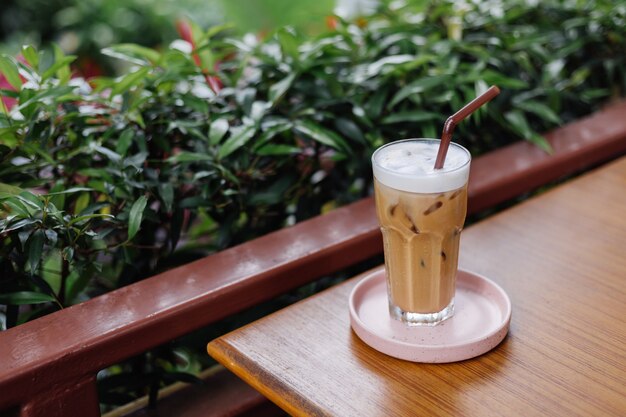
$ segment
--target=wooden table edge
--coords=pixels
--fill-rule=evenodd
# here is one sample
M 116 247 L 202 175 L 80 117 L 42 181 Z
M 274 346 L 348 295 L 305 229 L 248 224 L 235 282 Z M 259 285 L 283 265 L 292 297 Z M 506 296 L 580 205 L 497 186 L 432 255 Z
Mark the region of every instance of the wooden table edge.
M 290 415 L 297 416 L 319 415 L 323 411 L 316 405 L 306 400 L 300 399 L 293 395 L 288 387 L 285 387 L 283 383 L 252 361 L 247 358 L 225 340 L 229 334 L 239 331 L 248 326 L 254 325 L 256 321 L 234 330 L 207 343 L 207 351 L 210 356 L 217 361 Z M 344 285 L 354 285 L 366 276 L 385 267 L 383 263 L 333 286 L 284 308 L 259 319 L 262 320 L 291 308 L 295 308 L 300 304 L 321 296 Z M 262 379 L 270 382 L 261 382 Z M 262 375 L 262 378 L 257 377 Z
M 279 407 L 292 416 L 305 416 L 309 414 L 303 414 L 301 409 L 297 408 L 284 397 L 280 395 L 279 390 L 274 390 L 269 387 L 274 385 L 278 386 L 282 385 L 275 377 L 268 373 L 241 354 L 232 349 L 228 349 L 230 345 L 219 338 L 218 338 L 207 344 L 207 350 L 208 354 L 233 373 Z M 270 383 L 263 383 L 255 376 L 262 374 L 265 381 L 270 381 Z M 314 409 L 314 406 L 307 404 L 307 409 Z M 246 366 L 241 366 L 238 364 L 246 364 Z

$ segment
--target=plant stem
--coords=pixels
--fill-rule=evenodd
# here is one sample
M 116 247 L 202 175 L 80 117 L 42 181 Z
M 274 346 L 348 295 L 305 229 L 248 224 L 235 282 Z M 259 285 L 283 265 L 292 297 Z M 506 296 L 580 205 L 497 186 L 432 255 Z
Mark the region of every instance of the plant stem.
M 62 264 L 61 275 L 61 280 L 58 297 L 60 304 L 64 306 L 66 302 L 66 293 L 67 279 L 69 275 L 69 262 L 63 258 Z

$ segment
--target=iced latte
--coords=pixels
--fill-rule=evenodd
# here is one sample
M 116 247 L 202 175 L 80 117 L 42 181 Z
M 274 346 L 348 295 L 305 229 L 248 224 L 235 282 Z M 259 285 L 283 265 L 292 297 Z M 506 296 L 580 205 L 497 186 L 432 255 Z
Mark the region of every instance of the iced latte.
M 411 139 L 391 143 L 378 149 L 372 157 L 375 185 L 375 194 L 377 214 L 383 235 L 390 312 L 393 317 L 409 324 L 435 325 L 453 315 L 460 233 L 465 219 L 467 206 L 467 183 L 471 156 L 462 146 L 451 143 L 443 169 L 435 170 L 434 164 L 439 144 L 439 140 L 421 139 Z

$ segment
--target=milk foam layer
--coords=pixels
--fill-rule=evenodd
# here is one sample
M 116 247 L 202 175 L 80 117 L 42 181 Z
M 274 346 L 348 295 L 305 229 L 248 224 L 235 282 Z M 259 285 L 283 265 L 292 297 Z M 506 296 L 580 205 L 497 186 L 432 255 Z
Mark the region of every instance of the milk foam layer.
M 435 171 L 434 166 L 440 141 L 435 139 L 408 139 L 390 143 L 378 149 L 372 156 L 373 171 L 375 178 L 386 186 L 403 191 L 421 193 L 434 193 L 454 190 L 464 186 L 468 179 L 471 156 L 467 150 L 461 146 L 454 143 L 450 144 L 443 168 Z

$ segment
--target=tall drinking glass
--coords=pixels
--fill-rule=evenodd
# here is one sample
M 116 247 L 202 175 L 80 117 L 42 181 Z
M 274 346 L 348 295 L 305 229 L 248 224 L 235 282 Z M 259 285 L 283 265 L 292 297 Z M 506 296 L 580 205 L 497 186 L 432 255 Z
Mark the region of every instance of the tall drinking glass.
M 443 168 L 435 170 L 434 165 L 440 141 L 436 139 L 408 139 L 390 143 L 377 149 L 372 157 L 377 215 L 382 229 L 390 315 L 410 325 L 436 325 L 454 314 L 454 302 L 460 235 L 465 220 L 467 208 L 467 185 L 471 157 L 469 152 L 459 144 L 451 143 Z

